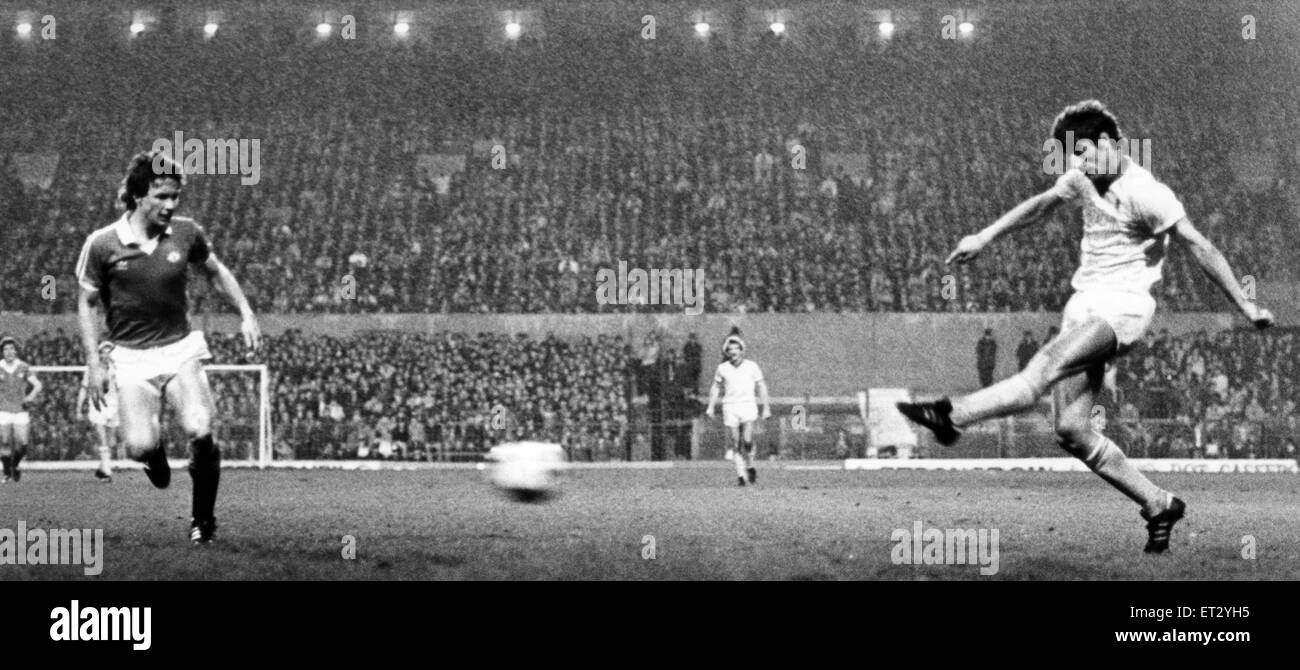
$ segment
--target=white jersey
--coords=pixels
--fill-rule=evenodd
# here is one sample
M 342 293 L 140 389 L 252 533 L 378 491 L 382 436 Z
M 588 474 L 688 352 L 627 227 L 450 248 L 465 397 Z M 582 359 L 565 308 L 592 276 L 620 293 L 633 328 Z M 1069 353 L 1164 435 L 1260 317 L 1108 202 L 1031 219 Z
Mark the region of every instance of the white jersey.
M 727 360 L 719 364 L 716 371 L 714 382 L 723 385 L 723 394 L 721 400 L 723 406 L 742 404 L 756 404 L 757 400 L 756 391 L 756 383 L 764 379 L 760 367 L 754 362 L 745 358 L 738 367 Z
M 1053 191 L 1068 202 L 1082 206 L 1084 223 L 1079 267 L 1071 280 L 1074 290 L 1103 289 L 1147 293 L 1160 278 L 1168 240 L 1168 230 L 1186 215 L 1183 205 L 1167 186 L 1157 181 L 1151 173 L 1132 160 L 1126 160 L 1126 169 L 1109 187 L 1105 196 L 1100 194 L 1082 171 L 1072 168 L 1058 178 Z

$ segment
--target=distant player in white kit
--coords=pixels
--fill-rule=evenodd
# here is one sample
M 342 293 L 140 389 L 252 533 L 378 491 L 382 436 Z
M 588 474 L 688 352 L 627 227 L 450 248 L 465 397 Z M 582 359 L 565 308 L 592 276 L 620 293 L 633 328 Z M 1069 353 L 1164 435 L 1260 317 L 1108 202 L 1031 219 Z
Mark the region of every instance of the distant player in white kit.
M 1060 334 L 1041 349 L 1020 373 L 971 395 L 923 403 L 897 403 L 902 414 L 932 431 L 941 444 L 951 444 L 960 437 L 960 428 L 982 420 L 1030 409 L 1052 388 L 1056 430 L 1060 446 L 1138 504 L 1148 529 L 1147 554 L 1167 551 L 1173 525 L 1185 515 L 1186 503 L 1155 485 L 1127 460 L 1118 446 L 1091 426 L 1091 413 L 1109 364 L 1141 338 L 1154 315 L 1155 303 L 1149 291 L 1159 279 L 1169 238 L 1177 239 L 1248 320 L 1261 330 L 1273 324 L 1273 315 L 1246 298 L 1224 256 L 1193 227 L 1174 192 L 1119 150 L 1115 142 L 1121 138 L 1116 118 L 1098 101 L 1090 100 L 1065 108 L 1055 120 L 1052 133 L 1070 163 L 1052 188 L 1024 202 L 980 232 L 963 238 L 947 261 L 963 263 L 974 259 L 983 247 L 1007 232 L 1044 220 L 1064 205 L 1082 207 L 1084 223 L 1080 265 L 1071 282 L 1075 292 L 1065 307 Z
M 710 392 L 706 415 L 712 417 L 722 388 L 722 407 L 724 423 L 728 430 L 729 453 L 736 467 L 738 485 L 756 484 L 757 473 L 754 464 L 755 447 L 753 437 L 754 424 L 759 418 L 758 402 L 763 403 L 761 418 L 766 419 L 771 417 L 768 393 L 761 370 L 755 362 L 744 358 L 745 343 L 734 328 L 723 344 L 724 361 L 718 365 Z
M 104 483 L 110 483 L 112 479 L 112 452 L 118 441 L 119 412 L 118 389 L 109 354 L 113 348 L 111 342 L 102 342 L 99 348 L 100 361 L 104 372 L 102 393 L 103 403 L 99 408 L 89 401 L 88 391 L 90 380 L 89 370 L 84 376 L 76 404 L 77 412 L 85 411 L 87 419 L 93 426 L 97 437 L 97 453 L 100 461 L 94 477 Z
M 20 463 L 26 452 L 29 441 L 30 417 L 26 406 L 35 400 L 43 387 L 28 365 L 18 358 L 17 341 L 11 337 L 0 338 L 0 462 L 3 466 L 3 481 L 19 481 L 21 477 Z

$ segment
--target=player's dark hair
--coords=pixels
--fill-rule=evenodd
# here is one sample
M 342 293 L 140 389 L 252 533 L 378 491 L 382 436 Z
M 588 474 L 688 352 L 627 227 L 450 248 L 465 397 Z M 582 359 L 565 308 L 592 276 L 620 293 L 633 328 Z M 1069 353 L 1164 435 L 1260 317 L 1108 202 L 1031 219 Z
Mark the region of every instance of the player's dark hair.
M 1095 145 L 1101 134 L 1105 133 L 1114 141 L 1122 138 L 1116 117 L 1099 100 L 1091 99 L 1068 106 L 1058 114 L 1053 123 L 1052 136 L 1061 146 L 1065 146 L 1068 132 L 1072 131 L 1075 141 L 1086 139 Z
M 724 362 L 728 360 L 726 353 L 726 350 L 728 346 L 733 340 L 737 342 L 741 348 L 742 354 L 746 346 L 741 338 L 741 329 L 737 326 L 733 325 L 730 330 L 729 334 L 723 342 L 721 360 Z
M 18 342 L 13 336 L 6 336 L 0 339 L 0 354 L 2 354 L 4 347 L 11 345 L 14 347 L 16 355 L 18 352 Z
M 119 189 L 118 198 L 130 211 L 135 209 L 137 199 L 145 196 L 154 182 L 160 179 L 175 179 L 180 186 L 184 184 L 183 168 L 161 151 L 150 151 L 136 154 L 130 161 L 127 172 Z

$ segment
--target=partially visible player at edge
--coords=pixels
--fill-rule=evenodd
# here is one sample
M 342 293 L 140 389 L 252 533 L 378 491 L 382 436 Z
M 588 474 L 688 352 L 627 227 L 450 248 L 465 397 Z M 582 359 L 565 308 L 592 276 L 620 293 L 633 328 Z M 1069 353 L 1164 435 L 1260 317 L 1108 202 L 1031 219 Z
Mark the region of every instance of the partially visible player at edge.
M 35 400 L 43 387 L 27 363 L 18 358 L 17 341 L 11 337 L 4 337 L 0 342 L 0 463 L 3 467 L 3 481 L 18 482 L 21 478 L 20 463 L 26 452 L 29 441 L 30 417 L 26 406 Z M 26 390 L 29 384 L 32 390 Z
M 768 393 L 761 370 L 755 362 L 744 358 L 745 344 L 735 328 L 725 340 L 722 349 L 724 360 L 718 365 L 710 392 L 706 415 L 712 418 L 722 385 L 722 406 L 724 423 L 728 431 L 729 454 L 735 465 L 739 486 L 756 483 L 757 473 L 754 463 L 755 447 L 753 437 L 754 424 L 759 419 L 758 402 L 763 404 L 762 419 L 771 417 Z
M 1002 235 L 1045 219 L 1064 205 L 1082 207 L 1084 223 L 1080 265 L 1071 282 L 1075 292 L 1064 309 L 1060 334 L 1040 350 L 1020 373 L 970 395 L 918 403 L 897 403 L 902 414 L 933 431 L 940 444 L 952 444 L 960 435 L 960 428 L 986 419 L 1031 409 L 1050 387 L 1053 391 L 1054 422 L 1060 446 L 1141 506 L 1148 531 L 1147 554 L 1167 551 L 1174 524 L 1185 516 L 1186 503 L 1154 484 L 1133 466 L 1114 442 L 1092 429 L 1089 418 L 1108 366 L 1142 337 L 1153 316 L 1156 305 L 1149 288 L 1159 280 L 1169 238 L 1177 239 L 1248 320 L 1261 330 L 1272 325 L 1275 317 L 1246 298 L 1222 253 L 1192 226 L 1180 201 L 1169 188 L 1118 150 L 1115 141 L 1122 139 L 1116 118 L 1097 100 L 1089 100 L 1065 108 L 1055 119 L 1051 135 L 1064 149 L 1070 165 L 1050 189 L 1019 204 L 981 232 L 964 237 L 947 260 L 962 263 L 974 260 L 982 248 Z M 1078 139 L 1076 147 L 1067 146 L 1068 132 Z
M 187 280 L 191 263 L 202 270 L 213 287 L 239 309 L 243 339 L 249 348 L 259 348 L 261 336 L 257 321 L 235 277 L 215 256 L 202 228 L 191 219 L 175 216 L 184 180 L 181 169 L 158 151 L 134 155 L 118 196 L 128 209 L 120 219 L 92 233 L 85 242 L 75 271 L 81 288 L 78 304 L 80 330 L 87 357 L 86 390 L 95 409 L 104 409 L 105 372 L 99 360 L 96 305 L 104 307 L 108 329 L 107 338 L 113 345 L 110 356 L 120 396 L 121 437 L 131 458 L 143 462 L 150 481 L 159 489 L 169 486 L 171 473 L 164 445 L 160 443 L 160 411 L 164 394 L 190 444 L 189 470 L 193 485 L 190 539 L 196 543 L 211 542 L 216 528 L 214 509 L 220 478 L 220 452 L 213 438 L 211 424 L 215 406 L 202 362 L 211 358 L 203 333 L 191 330 L 188 315 Z
M 117 442 L 117 435 L 120 424 L 118 392 L 115 375 L 111 369 L 111 361 L 108 355 L 112 348 L 111 342 L 102 342 L 98 349 L 100 360 L 105 372 L 105 385 L 102 396 L 102 408 L 97 409 L 89 401 L 88 389 L 89 374 L 84 375 L 76 403 L 76 410 L 79 414 L 84 406 L 87 419 L 94 427 L 97 439 L 97 453 L 99 457 L 99 466 L 93 476 L 102 483 L 112 483 L 112 451 Z

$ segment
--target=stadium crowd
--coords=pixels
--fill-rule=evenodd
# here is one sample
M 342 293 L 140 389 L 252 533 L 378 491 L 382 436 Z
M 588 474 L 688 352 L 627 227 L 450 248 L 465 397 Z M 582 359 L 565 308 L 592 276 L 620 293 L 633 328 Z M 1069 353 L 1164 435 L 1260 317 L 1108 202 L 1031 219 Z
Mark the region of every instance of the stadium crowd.
M 1229 330 L 1212 334 L 1201 331 L 1175 338 L 1166 331 L 1151 335 L 1118 361 L 1117 378 L 1120 394 L 1118 428 L 1135 453 L 1148 453 L 1153 456 L 1187 456 L 1254 458 L 1271 457 L 1296 458 L 1300 432 L 1298 366 L 1296 353 L 1300 350 L 1300 333 L 1292 327 L 1258 333 L 1251 330 Z
M 372 332 L 341 336 L 310 336 L 292 330 L 267 339 L 264 351 L 249 355 L 236 334 L 208 333 L 215 364 L 265 363 L 270 369 L 272 444 L 277 459 L 342 459 L 437 460 L 474 459 L 493 444 L 518 438 L 558 441 L 577 460 L 626 459 L 632 439 L 646 439 L 652 458 L 690 457 L 690 423 L 699 413 L 702 355 L 698 341 L 654 332 L 635 344 L 615 335 L 569 340 L 524 335 Z M 1118 397 L 1108 427 L 1134 456 L 1197 458 L 1295 458 L 1300 440 L 1299 330 L 1287 328 L 1260 334 L 1246 329 L 1172 336 L 1166 331 L 1150 334 L 1117 362 Z M 41 458 L 92 458 L 93 437 L 76 402 L 79 373 L 42 373 L 45 389 L 35 408 L 35 442 Z M 228 458 L 257 457 L 258 376 L 254 373 L 222 372 L 211 375 L 221 424 L 217 432 Z M 77 339 L 61 331 L 36 335 L 23 345 L 23 357 L 44 365 L 78 365 L 84 360 Z M 640 396 L 648 401 L 639 412 L 633 399 Z
M 595 276 L 601 268 L 703 268 L 709 312 L 1036 311 L 1062 308 L 1078 253 L 1079 217 L 1063 216 L 986 251 L 977 264 L 953 269 L 942 262 L 957 240 L 1052 182 L 1042 168 L 1044 139 L 1053 115 L 1065 104 L 1094 95 L 1114 107 L 1129 138 L 1150 138 L 1152 170 L 1181 197 L 1193 221 L 1223 250 L 1237 272 L 1259 282 L 1297 280 L 1300 154 L 1270 139 L 1300 132 L 1289 47 L 1211 29 L 1215 14 L 1202 11 L 1161 33 L 1122 18 L 1008 11 L 981 25 L 978 39 L 952 42 L 904 25 L 888 44 L 845 27 L 779 39 L 610 37 L 621 33 L 553 25 L 544 40 L 494 47 L 467 37 L 397 46 L 390 40 L 323 41 L 274 27 L 195 43 L 192 35 L 146 34 L 128 42 L 93 26 L 51 45 L 0 42 L 0 90 L 23 92 L 0 105 L 0 236 L 7 254 L 0 268 L 0 311 L 62 314 L 76 310 L 73 268 L 86 234 L 120 216 L 114 195 L 129 155 L 172 137 L 259 140 L 258 184 L 243 185 L 238 174 L 190 176 L 181 211 L 202 223 L 259 313 L 527 313 L 681 309 L 599 304 Z M 634 393 L 653 389 L 648 415 L 658 424 L 689 417 L 690 356 L 646 356 L 658 344 L 484 335 L 378 333 L 344 337 L 289 333 L 272 338 L 260 359 L 272 369 L 272 419 L 278 456 L 432 458 L 479 450 L 494 436 L 544 435 L 598 459 L 624 450 Z M 1187 418 L 1189 437 L 1133 436 L 1171 454 L 1213 443 L 1224 453 L 1284 453 L 1294 445 L 1264 424 L 1295 409 L 1290 334 L 1240 341 L 1231 334 L 1152 339 L 1121 363 L 1131 393 L 1120 417 Z M 1164 309 L 1226 311 L 1223 299 L 1176 248 L 1157 292 Z M 255 416 L 252 375 L 217 375 L 222 415 Z M 32 340 L 32 359 L 43 364 L 80 364 L 73 339 L 53 332 Z M 80 452 L 80 422 L 46 422 L 47 443 Z M 75 381 L 51 389 L 42 411 L 73 416 Z M 160 97 L 147 76 L 161 61 L 182 73 Z M 222 441 L 239 458 L 251 454 L 254 437 L 241 427 Z M 225 337 L 212 338 L 219 363 L 248 363 Z M 655 434 L 655 452 L 682 451 L 682 435 Z M 196 311 L 223 308 L 196 284 Z M 1274 347 L 1253 358 L 1236 347 Z
M 633 397 L 650 396 L 650 411 L 660 413 L 658 397 L 677 398 L 671 408 L 681 408 L 680 399 L 693 395 L 700 368 L 698 349 L 652 338 L 635 348 L 616 335 L 564 340 L 549 335 L 540 339 L 528 335 L 370 332 L 344 336 L 310 336 L 292 330 L 266 339 L 264 351 L 250 355 L 237 334 L 208 333 L 216 364 L 265 363 L 270 370 L 272 445 L 278 459 L 340 459 L 443 460 L 480 457 L 482 451 L 500 442 L 521 439 L 555 441 L 578 460 L 624 459 Z M 46 389 L 36 404 L 34 438 L 39 457 L 61 459 L 85 458 L 93 454 L 93 435 L 84 419 L 85 407 L 75 407 L 82 375 L 69 372 L 41 373 Z M 217 408 L 219 441 L 229 458 L 256 458 L 259 397 L 257 373 L 231 371 L 210 373 Z M 23 345 L 23 356 L 42 365 L 78 365 L 85 361 L 76 337 L 61 331 L 39 334 Z M 172 444 L 183 455 L 184 444 Z
M 1268 88 L 1243 84 L 1282 75 L 1222 43 L 1215 64 L 1187 47 L 1168 57 L 1171 35 L 1133 46 L 1122 29 L 1080 38 L 1060 21 L 1024 19 L 967 46 L 906 32 L 884 48 L 867 48 L 852 34 L 787 43 L 723 41 L 678 50 L 597 39 L 448 53 L 371 43 L 335 48 L 247 36 L 230 43 L 100 44 L 94 52 L 21 53 L 2 71 L 11 90 L 27 90 L 3 132 L 16 153 L 58 155 L 50 183 L 32 184 L 32 162 L 12 159 L 0 183 L 2 235 L 25 253 L 2 266 L 0 310 L 59 314 L 75 307 L 72 267 L 86 233 L 118 216 L 112 196 L 128 155 L 164 137 L 260 139 L 260 181 L 245 187 L 237 175 L 193 175 L 182 207 L 205 226 L 260 312 L 585 312 L 624 309 L 596 302 L 594 273 L 624 260 L 638 268 L 704 268 L 708 311 L 1051 311 L 1062 307 L 1078 247 L 1078 218 L 1062 216 L 1035 234 L 987 250 L 982 263 L 956 270 L 941 262 L 958 239 L 1048 184 L 1041 143 L 1053 113 L 1080 93 L 1062 81 L 1088 80 L 1117 111 L 1130 138 L 1151 138 L 1152 169 L 1182 197 L 1191 216 L 1240 271 L 1259 280 L 1293 280 L 1297 242 L 1284 228 L 1300 211 L 1297 155 L 1252 138 L 1282 136 L 1297 122 Z M 1225 309 L 1196 269 L 1175 254 L 1160 292 L 1166 309 Z M 156 102 L 123 74 L 147 67 L 159 52 L 211 77 L 180 79 L 178 94 Z M 1036 59 L 1024 32 L 1046 30 L 1097 55 L 1097 59 Z M 1192 95 L 1171 83 L 1189 71 L 1209 82 Z M 140 103 L 108 114 L 90 99 L 138 99 Z M 1107 55 L 1107 39 L 1150 56 Z M 50 70 L 67 74 L 66 87 L 38 85 Z

